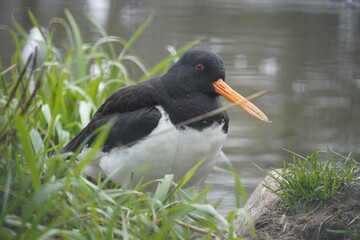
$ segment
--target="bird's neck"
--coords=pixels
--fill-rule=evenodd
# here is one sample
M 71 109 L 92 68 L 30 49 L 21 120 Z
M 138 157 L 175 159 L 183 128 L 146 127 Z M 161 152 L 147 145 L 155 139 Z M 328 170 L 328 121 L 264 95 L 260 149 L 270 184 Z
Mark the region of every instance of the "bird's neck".
M 212 111 L 221 107 L 219 100 L 216 98 L 210 98 L 206 96 L 202 96 L 200 94 L 196 96 L 196 102 L 191 98 L 183 98 L 173 99 L 173 101 L 169 101 L 168 104 L 163 105 L 164 109 L 169 115 L 171 122 L 175 125 L 184 127 L 185 126 L 201 130 L 214 124 L 215 122 L 220 124 L 224 122 L 227 123 L 228 119 L 226 112 L 222 112 L 217 114 L 211 115 L 206 116 L 208 114 Z M 201 120 L 194 120 L 200 116 Z M 195 121 L 187 122 L 191 119 Z M 202 115 L 207 117 L 203 118 L 202 119 Z

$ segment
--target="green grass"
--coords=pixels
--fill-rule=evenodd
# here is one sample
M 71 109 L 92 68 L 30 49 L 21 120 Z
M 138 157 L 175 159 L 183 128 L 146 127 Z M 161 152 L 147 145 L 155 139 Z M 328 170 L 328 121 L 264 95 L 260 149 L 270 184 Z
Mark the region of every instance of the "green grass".
M 64 155 L 59 154 L 60 148 L 83 127 L 98 108 L 111 93 L 123 86 L 135 83 L 128 69 L 135 68 L 144 74 L 141 81 L 166 71 L 174 59 L 199 41 L 197 39 L 182 47 L 152 68 L 147 67 L 138 56 L 133 53 L 132 45 L 151 21 L 151 17 L 139 28 L 129 40 L 114 36 L 108 36 L 103 28 L 91 19 L 94 27 L 102 37 L 96 43 L 84 43 L 79 27 L 69 11 L 65 11 L 66 19 L 52 19 L 44 31 L 30 11 L 29 17 L 33 25 L 41 31 L 44 41 L 40 41 L 44 62 L 31 66 L 30 62 L 21 60 L 21 49 L 29 37 L 21 25 L 14 21 L 14 27 L 0 26 L 1 34 L 10 34 L 16 47 L 10 66 L 0 66 L 0 235 L 0 239 L 180 239 L 203 239 L 222 238 L 235 239 L 233 222 L 240 208 L 241 197 L 247 198 L 234 168 L 229 168 L 236 182 L 237 207 L 225 217 L 221 216 L 216 209 L 217 205 L 211 205 L 206 195 L 211 186 L 207 185 L 201 193 L 192 188 L 184 190 L 180 189 L 197 169 L 192 169 L 179 183 L 173 183 L 171 175 L 165 177 L 154 194 L 141 192 L 146 184 L 138 186 L 135 190 L 127 190 L 113 184 L 106 179 L 93 182 L 86 179 L 82 173 L 84 163 L 91 161 L 91 154 L 79 165 L 73 155 L 66 160 Z M 95 63 L 101 65 L 105 60 L 108 64 L 109 71 L 102 70 L 97 76 L 89 75 L 90 66 Z M 55 43 L 53 39 L 59 29 L 63 29 L 67 36 L 63 43 Z M 94 144 L 100 146 L 106 135 L 106 126 Z
M 269 175 L 279 183 L 279 189 L 273 189 L 265 185 L 270 191 L 276 194 L 282 199 L 281 206 L 288 212 L 295 212 L 310 206 L 314 203 L 322 203 L 327 199 L 331 198 L 342 190 L 349 184 L 354 181 L 359 181 L 357 174 L 360 170 L 359 163 L 355 161 L 352 155 L 346 156 L 333 152 L 329 150 L 325 151 L 316 150 L 312 155 L 305 157 L 295 154 L 294 155 L 292 163 L 284 163 L 284 168 L 280 171 L 275 171 L 276 174 Z

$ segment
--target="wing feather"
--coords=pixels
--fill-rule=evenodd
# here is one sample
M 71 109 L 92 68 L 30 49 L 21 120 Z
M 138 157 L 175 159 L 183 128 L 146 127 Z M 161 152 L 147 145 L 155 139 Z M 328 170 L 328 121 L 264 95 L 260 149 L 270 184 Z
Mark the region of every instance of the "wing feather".
M 80 133 L 63 148 L 60 152 L 74 152 L 80 147 L 86 145 L 90 146 L 96 138 L 95 130 L 107 123 L 112 119 L 114 121 L 108 136 L 103 147 L 103 151 L 110 151 L 113 147 L 132 144 L 149 134 L 157 125 L 160 118 L 161 118 L 161 114 L 155 106 L 159 104 L 156 98 L 156 92 L 159 90 L 157 86 L 158 82 L 157 79 L 153 79 L 146 82 L 122 88 L 109 97 L 99 109 L 86 127 L 80 131 Z

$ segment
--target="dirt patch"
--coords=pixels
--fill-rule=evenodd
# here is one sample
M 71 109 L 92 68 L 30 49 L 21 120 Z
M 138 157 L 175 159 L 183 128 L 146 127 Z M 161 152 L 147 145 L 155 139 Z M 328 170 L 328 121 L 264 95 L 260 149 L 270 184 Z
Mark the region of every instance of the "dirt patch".
M 350 240 L 360 239 L 360 183 L 358 180 L 340 193 L 329 199 L 319 207 L 315 204 L 310 208 L 300 211 L 294 214 L 286 214 L 278 208 L 270 208 L 262 214 L 255 222 L 256 236 L 252 236 L 250 233 L 240 236 L 249 239 L 259 239 L 304 240 L 310 240 L 314 239 L 329 240 L 352 239 Z

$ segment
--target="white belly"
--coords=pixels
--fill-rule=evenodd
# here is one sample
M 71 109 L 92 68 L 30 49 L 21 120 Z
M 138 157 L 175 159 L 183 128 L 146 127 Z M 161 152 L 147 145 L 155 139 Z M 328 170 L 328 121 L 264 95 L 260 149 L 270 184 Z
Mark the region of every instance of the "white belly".
M 101 152 L 92 163 L 84 168 L 86 174 L 96 179 L 100 171 L 104 177 L 110 176 L 111 181 L 126 187 L 134 187 L 140 181 L 144 183 L 149 181 L 163 178 L 167 174 L 174 174 L 174 181 L 179 180 L 192 168 L 200 161 L 206 157 L 206 160 L 198 169 L 186 186 L 191 186 L 197 183 L 198 181 L 207 176 L 217 159 L 222 146 L 226 138 L 226 134 L 222 130 L 222 125 L 216 124 L 200 131 L 186 127 L 185 129 L 176 129 L 169 119 L 162 108 L 158 107 L 162 114 L 162 116 L 157 127 L 144 139 L 129 147 L 125 146 L 113 149 L 109 152 L 105 153 Z M 80 160 L 89 150 L 88 148 L 83 150 L 79 157 Z M 149 188 L 153 189 L 156 185 Z

